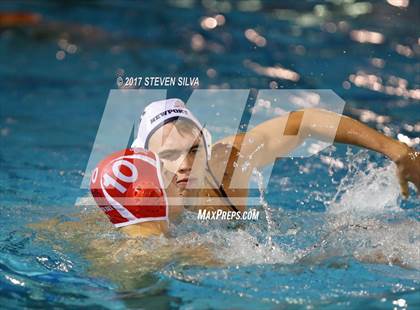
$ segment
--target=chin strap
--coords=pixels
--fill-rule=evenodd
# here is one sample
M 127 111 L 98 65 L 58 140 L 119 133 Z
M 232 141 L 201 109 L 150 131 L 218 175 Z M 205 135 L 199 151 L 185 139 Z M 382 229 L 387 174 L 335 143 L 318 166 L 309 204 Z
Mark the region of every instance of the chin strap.
M 213 185 L 218 192 L 219 196 L 223 198 L 228 202 L 229 206 L 232 210 L 236 212 L 240 212 L 231 202 L 227 194 L 224 189 L 222 183 L 221 185 L 217 185 L 217 181 L 209 166 L 208 162 L 210 159 L 211 155 L 212 141 L 210 132 L 205 128 L 206 124 L 205 124 L 200 131 L 200 133 L 203 138 L 204 142 L 206 145 L 206 169 L 209 173 L 211 177 L 214 184 Z
M 217 186 L 217 182 L 216 178 L 212 172 L 207 161 L 207 170 L 209 173 L 214 183 L 213 185 L 215 186 L 217 191 L 218 191 L 218 194 L 228 202 L 229 206 L 232 210 L 236 212 L 240 212 L 231 202 L 228 196 L 223 187 L 223 185 Z

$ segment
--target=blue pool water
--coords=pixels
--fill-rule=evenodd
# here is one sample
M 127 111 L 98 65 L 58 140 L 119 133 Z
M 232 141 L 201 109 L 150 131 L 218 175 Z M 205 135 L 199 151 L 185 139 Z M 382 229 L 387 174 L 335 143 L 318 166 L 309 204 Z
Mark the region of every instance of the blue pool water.
M 128 240 L 113 230 L 104 218 L 89 208 L 75 206 L 76 199 L 88 193 L 80 186 L 110 89 L 114 89 L 116 76 L 122 72 L 127 76 L 199 76 L 202 89 L 211 87 L 264 89 L 272 87 L 299 89 L 332 89 L 346 101 L 345 113 L 418 148 L 420 127 L 419 90 L 419 2 L 411 0 L 407 9 L 393 6 L 386 1 L 250 1 L 234 2 L 171 0 L 145 4 L 121 1 L 93 1 L 78 7 L 77 2 L 2 1 L 0 12 L 24 11 L 39 14 L 42 20 L 24 25 L 8 24 L 0 16 L 0 138 L 0 303 L 3 308 L 67 308 L 85 306 L 101 309 L 149 308 L 218 309 L 337 309 L 345 308 L 364 309 L 419 308 L 420 272 L 419 199 L 400 200 L 393 164 L 380 155 L 341 145 L 334 146 L 309 159 L 284 159 L 277 162 L 264 198 L 270 210 L 257 206 L 262 215 L 260 221 L 242 223 L 237 227 L 215 222 L 197 224 L 194 215 L 187 213 L 180 224 L 173 228 L 174 240 Z M 300 75 L 298 80 L 278 79 L 254 70 L 250 62 L 265 67 L 280 65 Z M 225 23 L 212 30 L 205 30 L 200 23 L 203 17 L 224 15 Z M 246 38 L 246 29 L 255 29 L 267 42 L 257 44 Z M 187 99 L 191 88 L 171 88 L 167 94 Z M 371 31 L 369 43 L 360 43 L 363 30 Z M 267 226 L 266 212 L 270 213 L 272 224 Z

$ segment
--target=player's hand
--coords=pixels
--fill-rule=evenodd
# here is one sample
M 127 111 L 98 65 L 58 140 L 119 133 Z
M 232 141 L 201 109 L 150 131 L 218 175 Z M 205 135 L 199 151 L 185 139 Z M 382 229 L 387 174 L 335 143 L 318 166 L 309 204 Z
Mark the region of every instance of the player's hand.
M 397 174 L 401 188 L 401 192 L 404 198 L 408 198 L 409 194 L 408 181 L 414 184 L 417 191 L 417 195 L 419 198 L 420 184 L 420 152 L 417 151 L 405 145 L 404 145 L 402 149 L 401 153 L 395 161 L 397 168 Z

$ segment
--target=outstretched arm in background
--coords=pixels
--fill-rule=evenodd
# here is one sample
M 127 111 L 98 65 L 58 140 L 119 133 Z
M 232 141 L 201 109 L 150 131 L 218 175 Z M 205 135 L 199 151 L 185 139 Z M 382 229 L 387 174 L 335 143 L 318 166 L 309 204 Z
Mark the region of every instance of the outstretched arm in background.
M 413 182 L 419 194 L 420 186 L 420 153 L 409 147 L 405 144 L 386 136 L 356 120 L 333 112 L 319 109 L 304 109 L 281 116 L 262 123 L 246 133 L 246 137 L 240 147 L 242 155 L 246 158 L 253 154 L 251 161 L 254 167 L 261 167 L 273 162 L 279 157 L 287 155 L 307 138 L 314 138 L 325 141 L 331 141 L 359 146 L 381 153 L 391 159 L 397 166 L 397 172 L 403 196 L 409 197 L 408 182 Z M 219 141 L 222 142 L 235 144 L 235 137 L 231 136 Z M 255 150 L 258 146 L 263 146 L 256 154 Z

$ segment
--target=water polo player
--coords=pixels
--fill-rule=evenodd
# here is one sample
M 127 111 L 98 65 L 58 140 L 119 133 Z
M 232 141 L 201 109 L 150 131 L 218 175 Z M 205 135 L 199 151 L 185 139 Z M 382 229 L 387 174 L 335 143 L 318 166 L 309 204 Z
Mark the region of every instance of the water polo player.
M 184 207 L 195 210 L 204 209 L 219 209 L 237 211 L 245 211 L 248 192 L 247 187 L 253 168 L 258 168 L 273 162 L 282 155 L 289 153 L 307 138 L 327 139 L 332 126 L 339 120 L 334 142 L 350 144 L 376 151 L 386 156 L 396 163 L 402 194 L 408 197 L 408 182 L 412 182 L 418 190 L 420 186 L 420 156 L 418 152 L 404 144 L 382 134 L 351 118 L 323 110 L 309 109 L 292 112 L 285 116 L 277 117 L 261 124 L 247 132 L 224 138 L 212 145 L 210 134 L 179 98 L 153 102 L 147 106 L 142 115 L 137 136 L 131 147 L 135 148 L 147 149 L 158 155 L 165 171 L 170 175 L 166 190 L 170 197 L 182 199 L 182 205 L 178 211 Z M 152 217 L 140 219 L 127 220 L 124 225 L 127 232 L 138 234 L 140 230 L 149 233 L 164 233 L 168 229 L 164 219 L 157 220 Z M 306 124 L 305 128 L 300 128 L 303 115 L 305 112 Z M 127 195 L 131 196 L 131 191 L 126 191 Z M 157 167 L 153 172 L 159 174 Z M 298 143 L 295 138 L 296 134 L 299 138 Z M 162 191 L 164 186 L 160 185 Z

